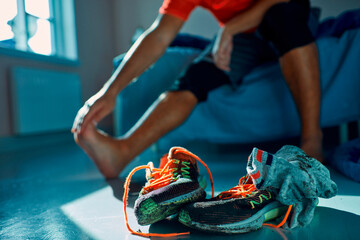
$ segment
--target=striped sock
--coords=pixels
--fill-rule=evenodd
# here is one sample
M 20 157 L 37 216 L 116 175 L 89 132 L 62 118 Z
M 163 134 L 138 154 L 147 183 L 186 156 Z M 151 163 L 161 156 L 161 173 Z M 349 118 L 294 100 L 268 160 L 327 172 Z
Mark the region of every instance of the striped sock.
M 249 156 L 247 166 L 247 171 L 251 178 L 257 189 L 260 189 L 263 184 L 269 169 L 273 161 L 273 155 L 265 151 L 261 150 L 257 148 L 253 148 L 252 152 Z

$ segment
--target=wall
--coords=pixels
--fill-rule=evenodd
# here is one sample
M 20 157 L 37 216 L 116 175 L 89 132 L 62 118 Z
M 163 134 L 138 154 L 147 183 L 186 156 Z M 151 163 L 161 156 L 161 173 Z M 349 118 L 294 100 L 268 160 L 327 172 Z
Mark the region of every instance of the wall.
M 78 51 L 80 64 L 77 66 L 55 63 L 41 60 L 36 60 L 29 58 L 22 58 L 14 56 L 4 55 L 0 55 L 0 137 L 12 136 L 12 128 L 11 124 L 8 79 L 9 81 L 9 71 L 12 67 L 17 66 L 31 67 L 35 68 L 78 73 L 82 82 L 82 95 L 84 101 L 94 94 L 102 85 L 110 75 L 112 70 L 112 59 L 116 54 L 115 47 L 116 45 L 114 31 L 114 13 L 113 9 L 114 5 L 114 0 L 75 0 L 76 23 L 77 29 Z M 102 124 L 104 128 L 110 128 L 112 124 L 111 118 L 107 118 Z M 66 97 L 66 92 L 63 96 Z
M 120 52 L 126 51 L 130 46 L 131 38 L 137 27 L 141 27 L 146 28 L 153 22 L 157 15 L 158 10 L 161 6 L 162 0 L 116 0 L 115 6 L 114 10 L 115 10 L 116 34 L 117 42 L 116 49 Z M 197 8 L 191 15 L 189 19 L 185 24 L 182 30 L 182 32 L 192 33 L 211 38 L 216 32 L 218 28 L 218 24 L 217 23 L 211 14 L 201 8 Z M 311 4 L 314 6 L 318 6 L 322 8 L 322 13 L 321 18 L 323 19 L 330 16 L 336 16 L 345 10 L 357 8 L 360 8 L 360 0 L 311 0 Z
M 311 4 L 314 6 L 318 6 L 321 7 L 322 11 L 321 15 L 321 19 L 324 19 L 330 17 L 339 15 L 341 13 L 346 10 L 360 8 L 360 1 L 358 0 L 311 0 Z

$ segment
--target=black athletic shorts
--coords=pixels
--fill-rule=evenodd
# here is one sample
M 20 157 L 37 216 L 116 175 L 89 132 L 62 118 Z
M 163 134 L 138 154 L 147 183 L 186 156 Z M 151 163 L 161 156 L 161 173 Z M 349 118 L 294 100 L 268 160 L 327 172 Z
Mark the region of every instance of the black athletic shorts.
M 271 7 L 266 13 L 256 32 L 252 33 L 241 33 L 233 37 L 233 49 L 231 57 L 230 72 L 224 72 L 216 67 L 211 58 L 212 43 L 206 48 L 200 58 L 196 59 L 180 77 L 170 89 L 170 91 L 174 91 L 189 90 L 195 95 L 199 102 L 206 101 L 209 92 L 218 87 L 225 84 L 239 85 L 243 77 L 251 71 L 255 67 L 263 63 L 277 59 L 292 49 L 306 45 L 314 41 L 314 38 L 308 26 L 308 22 L 310 7 L 309 0 L 292 0 L 289 2 L 279 3 Z

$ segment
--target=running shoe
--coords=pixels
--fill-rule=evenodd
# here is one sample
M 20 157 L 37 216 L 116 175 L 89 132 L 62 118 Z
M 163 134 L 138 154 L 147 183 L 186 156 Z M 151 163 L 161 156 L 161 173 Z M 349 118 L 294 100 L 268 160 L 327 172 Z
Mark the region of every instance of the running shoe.
M 149 163 L 146 168 L 146 176 L 147 182 L 139 194 L 139 196 L 135 203 L 134 210 L 139 225 L 148 225 L 164 219 L 179 212 L 180 208 L 186 204 L 205 199 L 206 195 L 204 189 L 206 186 L 206 181 L 201 179 L 198 168 L 197 161 L 204 162 L 198 157 L 184 148 L 178 147 L 174 147 L 170 149 L 169 153 L 161 158 L 159 169 L 154 167 L 153 163 Z
M 239 233 L 243 233 L 256 230 L 262 227 L 263 223 L 276 218 L 288 210 L 286 217 L 289 215 L 291 208 L 282 204 L 276 200 L 275 192 L 270 189 L 262 190 L 258 190 L 254 185 L 251 178 L 247 176 L 241 178 L 238 185 L 228 190 L 221 193 L 216 197 L 204 201 L 188 204 L 180 211 L 178 219 L 182 224 L 195 229 L 212 232 L 232 234 Z M 274 227 L 280 227 L 286 220 L 285 218 L 279 225 L 265 224 Z

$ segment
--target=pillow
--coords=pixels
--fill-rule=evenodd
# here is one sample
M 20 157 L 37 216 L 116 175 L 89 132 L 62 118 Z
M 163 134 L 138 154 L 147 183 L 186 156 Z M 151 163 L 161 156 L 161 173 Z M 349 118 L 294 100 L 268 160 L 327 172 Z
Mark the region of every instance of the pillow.
M 337 17 L 335 17 L 329 18 L 320 23 L 316 36 L 316 38 L 331 36 L 335 37 L 339 37 L 343 34 L 342 33 L 348 30 L 360 27 L 360 9 L 354 9 L 356 10 L 352 10 L 346 11 Z
M 356 181 L 360 183 L 360 138 L 358 138 L 343 144 L 335 149 L 331 156 L 330 155 L 329 161 L 330 165 L 343 174 Z
M 208 39 L 200 36 L 189 34 L 183 33 L 179 33 L 170 45 L 172 47 L 187 47 L 203 50 L 207 47 L 206 46 L 212 41 Z

